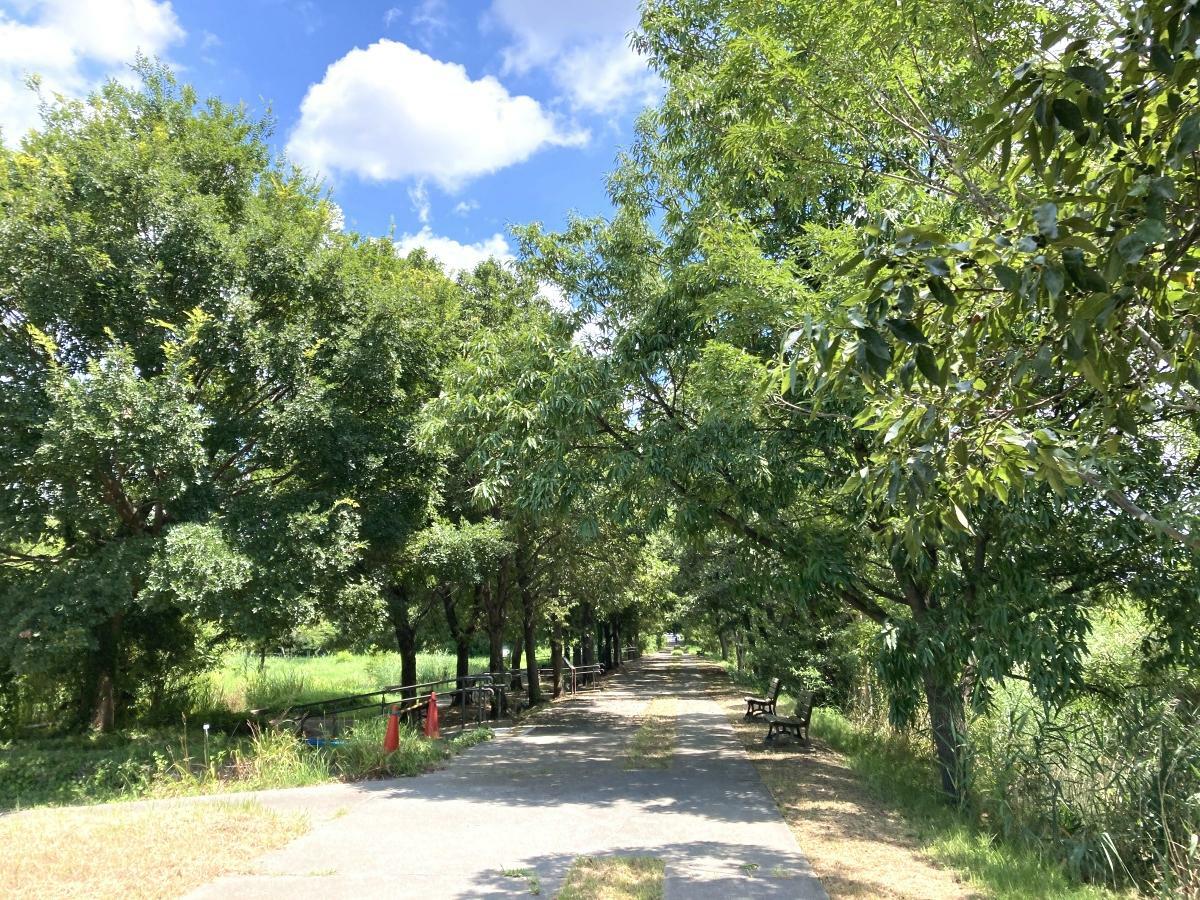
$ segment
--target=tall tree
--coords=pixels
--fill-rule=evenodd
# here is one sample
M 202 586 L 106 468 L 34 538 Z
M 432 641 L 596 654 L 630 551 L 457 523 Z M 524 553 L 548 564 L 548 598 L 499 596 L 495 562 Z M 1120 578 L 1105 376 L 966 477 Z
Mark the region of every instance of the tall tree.
M 62 103 L 48 110 L 43 128 L 0 156 L 0 382 L 0 492 L 4 493 L 0 522 L 0 653 L 16 672 L 43 669 L 78 679 L 80 711 L 98 729 L 109 730 L 163 668 L 195 665 L 202 628 L 261 640 L 291 627 L 337 596 L 357 553 L 359 514 L 353 503 L 300 476 L 310 461 L 305 436 L 323 430 L 349 377 L 333 354 L 352 319 L 365 250 L 337 230 L 336 211 L 302 175 L 272 166 L 264 140 L 267 126 L 213 100 L 202 105 L 163 70 L 146 64 L 136 87 L 111 82 L 86 102 Z M 174 646 L 154 644 L 170 633 Z

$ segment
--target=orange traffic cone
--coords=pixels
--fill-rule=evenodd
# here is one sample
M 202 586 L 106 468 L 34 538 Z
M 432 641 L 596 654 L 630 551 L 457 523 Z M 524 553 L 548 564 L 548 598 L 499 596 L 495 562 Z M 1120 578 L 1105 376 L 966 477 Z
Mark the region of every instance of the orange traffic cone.
M 435 692 L 431 692 L 428 703 L 427 712 L 425 719 L 424 733 L 426 737 L 435 738 L 439 737 L 438 710 Z
M 398 749 L 399 743 L 399 715 L 398 708 L 393 706 L 390 712 L 386 729 L 383 747 L 385 753 L 391 753 Z

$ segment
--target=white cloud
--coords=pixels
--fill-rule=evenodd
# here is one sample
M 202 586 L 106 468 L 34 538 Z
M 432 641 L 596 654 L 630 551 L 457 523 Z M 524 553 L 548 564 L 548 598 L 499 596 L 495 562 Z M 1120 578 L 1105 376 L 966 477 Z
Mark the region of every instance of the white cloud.
M 575 108 L 601 113 L 610 112 L 631 103 L 645 104 L 653 101 L 661 91 L 660 81 L 630 45 L 629 36 L 638 26 L 638 0 L 576 0 L 568 4 L 557 0 L 493 0 L 488 17 L 510 33 L 514 41 L 503 51 L 504 71 L 522 73 L 534 68 L 545 68 Z
M 504 236 L 498 232 L 480 242 L 465 244 L 448 237 L 434 234 L 426 225 L 417 234 L 404 234 L 394 243 L 397 253 L 405 257 L 415 249 L 422 248 L 439 261 L 452 277 L 464 271 L 471 271 L 481 262 L 491 258 L 506 266 L 515 265 L 516 258 Z M 559 286 L 549 281 L 539 281 L 537 293 L 557 312 L 568 315 L 574 312 L 573 305 Z M 591 351 L 601 343 L 603 331 L 596 323 L 584 323 L 574 336 L 575 341 Z
M 404 234 L 394 243 L 400 255 L 406 255 L 419 247 L 426 250 L 441 263 L 452 274 L 473 269 L 481 262 L 489 258 L 494 258 L 503 263 L 510 263 L 516 260 L 507 241 L 502 234 L 496 233 L 481 242 L 463 244 L 454 239 L 434 234 L 427 225 L 415 234 Z
M 478 200 L 469 200 L 459 201 L 455 206 L 453 210 L 456 215 L 465 216 L 471 212 L 479 208 Z
M 424 224 L 430 222 L 431 205 L 425 181 L 421 179 L 408 189 L 408 195 L 413 208 L 417 212 L 419 221 Z
M 384 14 L 384 27 L 391 28 L 399 22 L 406 22 L 411 32 L 416 35 L 418 43 L 428 48 L 438 36 L 450 30 L 451 22 L 445 7 L 445 0 L 420 0 L 410 11 L 397 7 L 390 7 Z
M 643 106 L 653 103 L 661 93 L 661 82 L 647 68 L 643 59 L 627 46 L 617 46 L 612 42 L 596 42 L 571 49 L 556 61 L 556 77 L 563 85 L 573 106 L 599 113 L 613 111 L 630 102 Z
M 444 0 L 422 0 L 413 12 L 410 19 L 411 26 L 420 34 L 423 41 L 428 44 L 438 35 L 448 30 L 450 25 L 444 5 Z
M 46 97 L 58 92 L 72 97 L 84 94 L 108 77 L 122 77 L 139 51 L 149 56 L 160 55 L 185 36 L 170 3 L 156 0 L 109 0 L 86 3 L 57 0 L 6 5 L 0 0 L 0 29 L 0 123 L 6 143 L 13 144 L 30 129 L 39 125 L 38 96 L 24 87 L 27 76 L 38 74 Z
M 384 39 L 364 49 L 357 48 L 329 66 L 322 81 L 310 87 L 301 105 L 301 116 L 287 147 L 294 160 L 325 174 L 348 172 L 373 180 L 430 178 L 449 191 L 474 178 L 522 161 L 546 146 L 579 146 L 588 140 L 587 132 L 564 129 L 536 100 L 527 96 L 513 96 L 491 75 L 473 81 L 462 65 L 440 61 L 402 43 Z

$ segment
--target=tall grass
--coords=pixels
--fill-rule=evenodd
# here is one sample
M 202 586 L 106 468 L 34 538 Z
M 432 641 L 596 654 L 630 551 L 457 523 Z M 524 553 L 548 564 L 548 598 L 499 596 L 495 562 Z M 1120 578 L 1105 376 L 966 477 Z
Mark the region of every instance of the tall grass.
M 1077 877 L 1115 885 L 1133 884 L 1164 896 L 1200 896 L 1200 707 L 1177 698 L 1165 699 L 1141 696 L 1134 690 L 1119 704 L 1082 701 L 1058 711 L 1043 709 L 1020 690 L 1009 690 L 995 709 L 972 724 L 974 791 L 982 816 L 1000 833 L 1049 848 Z
M 319 656 L 268 656 L 261 667 L 259 657 L 252 654 L 229 654 L 201 685 L 192 715 L 198 716 L 209 710 L 224 710 L 238 713 L 256 709 L 278 711 L 292 705 L 313 702 L 356 693 L 365 693 L 401 683 L 400 656 L 395 653 L 363 654 L 344 652 Z M 429 652 L 419 654 L 417 660 L 418 682 L 429 682 L 453 677 L 456 665 L 454 654 Z M 471 671 L 486 671 L 487 657 L 471 657 Z
M 814 709 L 811 725 L 812 734 L 846 756 L 850 766 L 888 805 L 898 810 L 917 832 L 925 852 L 936 861 L 960 871 L 998 900 L 1098 900 L 1114 896 L 1104 888 L 1080 883 L 1051 853 L 1031 842 L 1007 840 L 991 832 L 984 824 L 943 801 L 931 754 L 924 748 L 924 736 L 916 732 L 898 732 L 887 729 L 864 728 L 834 709 Z
M 408 727 L 401 727 L 399 749 L 389 755 L 383 751 L 385 719 L 377 716 L 360 721 L 334 745 L 317 749 L 300 741 L 290 732 L 263 729 L 236 738 L 214 731 L 205 742 L 203 730 L 196 728 L 96 737 L 57 738 L 0 746 L 0 809 L 102 802 L 129 799 L 304 786 L 339 780 L 347 781 L 418 774 L 432 768 L 451 755 L 492 735 L 485 727 L 430 741 Z
M 989 707 L 971 718 L 966 747 L 970 780 L 970 804 L 961 814 L 978 833 L 1003 839 L 993 846 L 1025 846 L 1062 869 L 1075 882 L 1088 882 L 1168 897 L 1200 897 L 1200 705 L 1185 685 L 1147 687 L 1130 680 L 1120 697 L 1085 696 L 1057 710 L 1037 702 L 1023 682 L 1010 682 L 995 694 Z M 854 755 L 871 775 L 877 762 L 888 783 L 878 782 L 910 809 L 922 808 L 914 791 L 939 803 L 926 721 L 917 721 L 908 731 L 896 732 L 886 723 L 887 690 L 866 672 L 845 717 L 825 711 L 814 719 L 814 732 Z M 970 858 L 970 841 L 956 840 L 948 858 Z
M 0 809 L 36 805 L 99 802 L 150 796 L 307 785 L 332 780 L 410 774 L 422 771 L 440 758 L 491 732 L 472 732 L 434 744 L 405 730 L 400 750 L 385 759 L 382 753 L 383 717 L 362 719 L 338 746 L 318 749 L 302 745 L 292 735 L 263 730 L 252 735 L 247 729 L 247 712 L 257 709 L 281 711 L 295 704 L 375 690 L 399 682 L 398 654 L 337 654 L 311 657 L 268 657 L 260 670 L 258 656 L 230 653 L 217 669 L 192 684 L 187 714 L 172 727 L 129 729 L 110 735 L 48 735 L 0 743 Z M 453 675 L 456 660 L 451 654 L 433 653 L 418 655 L 418 678 L 429 682 Z M 472 658 L 472 671 L 486 668 L 486 658 Z M 207 742 L 201 725 L 211 724 Z
M 383 748 L 386 719 L 376 716 L 358 722 L 334 744 L 320 748 L 310 747 L 288 732 L 265 730 L 255 732 L 249 741 L 207 758 L 199 765 L 191 761 L 177 761 L 173 769 L 174 781 L 160 779 L 154 793 L 201 793 L 215 789 L 248 790 L 301 786 L 337 780 L 351 781 L 378 778 L 414 775 L 433 769 L 444 759 L 491 736 L 490 729 L 477 729 L 441 740 L 429 740 L 407 725 L 400 727 L 398 750 L 388 753 Z

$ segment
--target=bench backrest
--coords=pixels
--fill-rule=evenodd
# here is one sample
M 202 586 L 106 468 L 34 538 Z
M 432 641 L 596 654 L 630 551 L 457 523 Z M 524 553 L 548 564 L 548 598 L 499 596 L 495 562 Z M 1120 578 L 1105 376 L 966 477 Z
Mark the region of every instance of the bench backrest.
M 813 693 L 810 691 L 805 691 L 799 695 L 795 708 L 795 718 L 800 720 L 806 727 L 809 723 L 813 706 Z
M 770 685 L 769 698 L 773 701 L 777 700 L 781 690 L 781 679 L 777 678 L 772 678 Z

